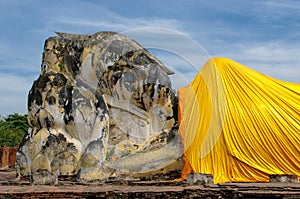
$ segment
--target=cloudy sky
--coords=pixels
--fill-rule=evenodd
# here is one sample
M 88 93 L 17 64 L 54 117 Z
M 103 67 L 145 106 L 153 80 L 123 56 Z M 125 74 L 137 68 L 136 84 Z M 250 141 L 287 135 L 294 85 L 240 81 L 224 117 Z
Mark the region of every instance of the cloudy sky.
M 162 1 L 158 0 L 99 1 L 95 0 L 59 0 L 55 1 L 37 0 L 0 0 L 0 103 L 0 113 L 3 117 L 13 112 L 22 113 L 27 113 L 27 95 L 33 82 L 38 76 L 40 72 L 41 58 L 44 42 L 49 36 L 55 36 L 55 31 L 72 33 L 91 34 L 101 31 L 115 31 L 123 33 L 146 47 L 169 67 L 175 71 L 175 76 L 171 78 L 175 87 L 180 87 L 189 83 L 208 57 L 225 57 L 233 59 L 264 74 L 287 81 L 300 83 L 300 1 L 294 0 L 255 0 L 249 1 L 227 0 L 188 0 L 182 1 L 166 0 Z

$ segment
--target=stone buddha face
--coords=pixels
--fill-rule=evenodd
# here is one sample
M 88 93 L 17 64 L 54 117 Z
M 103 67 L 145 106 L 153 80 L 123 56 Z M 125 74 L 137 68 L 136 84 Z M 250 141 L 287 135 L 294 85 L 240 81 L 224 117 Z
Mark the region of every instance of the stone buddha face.
M 110 162 L 116 159 L 126 159 L 138 151 L 165 146 L 170 133 L 177 123 L 177 99 L 171 88 L 171 83 L 168 76 L 171 72 L 157 59 L 135 42 L 120 34 L 102 32 L 91 35 L 72 35 L 64 34 L 51 38 L 46 41 L 44 49 L 41 75 L 34 83 L 29 93 L 28 102 L 28 119 L 31 127 L 20 148 L 18 155 L 18 161 L 20 175 L 36 172 L 40 169 L 50 172 L 55 172 L 59 175 L 67 175 L 79 172 L 83 179 L 97 179 L 107 175 L 111 171 L 104 172 L 98 170 L 104 162 Z M 72 160 L 72 164 L 68 163 L 65 159 Z M 44 162 L 42 168 L 40 162 Z M 52 146 L 57 145 L 54 150 Z

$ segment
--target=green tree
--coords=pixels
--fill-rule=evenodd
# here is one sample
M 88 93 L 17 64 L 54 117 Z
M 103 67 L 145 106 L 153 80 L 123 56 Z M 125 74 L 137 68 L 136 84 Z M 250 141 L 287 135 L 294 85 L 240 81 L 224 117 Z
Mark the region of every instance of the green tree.
M 8 146 L 10 147 L 15 146 L 19 146 L 23 138 L 26 133 L 29 126 L 27 120 L 27 115 L 21 115 L 17 113 L 13 113 L 15 114 L 11 114 L 6 117 L 0 117 L 0 146 Z

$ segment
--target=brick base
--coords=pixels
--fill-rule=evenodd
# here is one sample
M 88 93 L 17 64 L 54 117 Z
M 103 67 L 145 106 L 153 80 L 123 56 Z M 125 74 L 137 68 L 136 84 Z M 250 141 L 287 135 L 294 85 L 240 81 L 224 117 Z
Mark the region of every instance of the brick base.
M 15 167 L 16 157 L 16 153 L 18 149 L 17 147 L 0 147 L 0 168 L 2 168 L 6 167 L 13 168 Z

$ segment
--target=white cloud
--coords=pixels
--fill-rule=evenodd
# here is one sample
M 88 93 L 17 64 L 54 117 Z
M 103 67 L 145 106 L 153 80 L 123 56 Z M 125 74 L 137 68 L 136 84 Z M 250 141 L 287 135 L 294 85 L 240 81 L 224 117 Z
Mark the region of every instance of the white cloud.
M 38 46 L 38 44 L 32 44 L 31 46 L 30 42 L 24 42 L 23 44 L 23 41 L 18 42 L 18 46 L 16 45 L 14 40 L 6 40 L 2 38 L 0 38 L 0 72 L 5 72 L 3 71 L 10 73 L 30 75 L 35 74 L 40 71 L 41 58 L 42 52 L 37 49 L 31 47 L 34 46 Z M 40 49 L 42 49 L 42 45 L 40 45 Z
M 231 52 L 223 53 L 233 56 L 238 57 L 239 59 L 248 60 L 273 61 L 279 62 L 296 61 L 300 61 L 300 59 L 299 55 L 300 51 L 299 44 L 291 42 L 263 42 L 257 43 L 242 42 L 233 44 L 229 47 L 233 50 Z
M 289 41 L 284 42 L 278 42 L 244 43 L 235 44 L 225 47 L 232 50 L 225 52 L 221 52 L 217 55 L 220 56 L 230 58 L 235 60 L 247 66 L 264 74 L 281 80 L 294 82 L 299 83 L 300 81 L 300 51 L 299 44 Z
M 275 29 L 286 28 L 291 28 L 294 26 L 299 26 L 299 20 L 300 14 L 299 10 L 300 8 L 300 3 L 299 1 L 289 0 L 269 0 L 267 1 L 259 1 L 256 5 L 252 12 L 252 16 L 255 20 L 256 18 L 257 23 L 264 24 L 271 27 Z M 286 34 L 289 34 L 290 31 L 286 31 Z
M 100 30 L 122 31 L 129 30 L 134 28 L 143 27 L 159 27 L 176 29 L 180 28 L 180 23 L 175 19 L 155 16 L 141 17 L 130 17 L 129 18 L 130 14 L 122 15 L 118 13 L 112 11 L 101 4 L 94 3 L 94 4 L 89 3 L 83 4 L 83 3 L 73 7 L 74 11 L 70 13 L 65 14 L 65 9 L 60 8 L 56 8 L 54 15 L 50 17 L 48 21 L 46 30 L 53 30 L 60 31 L 56 28 L 62 28 L 67 29 L 72 27 L 81 32 L 84 30 L 95 30 L 102 31 Z M 72 14 L 76 12 L 76 15 Z M 97 15 L 94 13 L 100 13 Z
M 178 28 L 179 24 L 176 20 L 172 19 L 155 18 L 151 19 L 137 18 L 132 19 L 123 17 L 119 17 L 117 18 L 121 18 L 117 21 L 109 19 L 107 20 L 100 20 L 88 19 L 80 18 L 76 19 L 72 18 L 66 18 L 62 19 L 59 23 L 67 25 L 75 25 L 78 27 L 89 27 L 98 28 L 102 30 L 108 29 L 116 31 L 122 31 L 140 27 L 163 27 L 174 28 Z
M 1 92 L 0 99 L 1 103 L 0 104 L 1 116 L 5 116 L 14 112 L 23 114 L 27 112 L 27 96 L 32 84 L 33 80 L 30 80 L 26 78 L 14 75 L 0 73 L 0 94 Z
M 120 29 L 122 30 L 127 28 L 128 27 L 124 24 L 119 23 L 119 24 L 114 23 L 110 23 L 106 21 L 96 21 L 85 19 L 64 19 L 59 22 L 66 25 L 74 25 L 82 27 L 94 27 L 104 29 L 102 28 L 115 29 Z
M 297 10 L 297 12 L 300 8 L 300 4 L 299 1 L 291 0 L 283 0 L 285 1 L 276 0 L 274 1 L 270 0 L 268 1 L 262 1 L 261 4 L 263 4 L 271 8 L 276 9 L 286 9 Z
M 191 65 L 198 71 L 204 63 L 209 59 L 209 55 L 205 48 L 196 41 L 187 35 L 181 32 L 176 31 L 171 29 L 161 28 L 145 27 L 147 28 L 143 28 L 135 29 L 123 32 L 124 34 L 140 43 L 143 47 L 148 48 L 152 50 L 160 50 L 177 56 L 184 60 Z M 164 57 L 161 58 L 164 59 Z
M 5 92 L 13 93 L 24 92 L 22 91 L 27 90 L 26 93 L 29 89 L 30 83 L 34 82 L 33 81 L 26 78 L 11 74 L 6 74 L 0 73 L 0 90 Z

